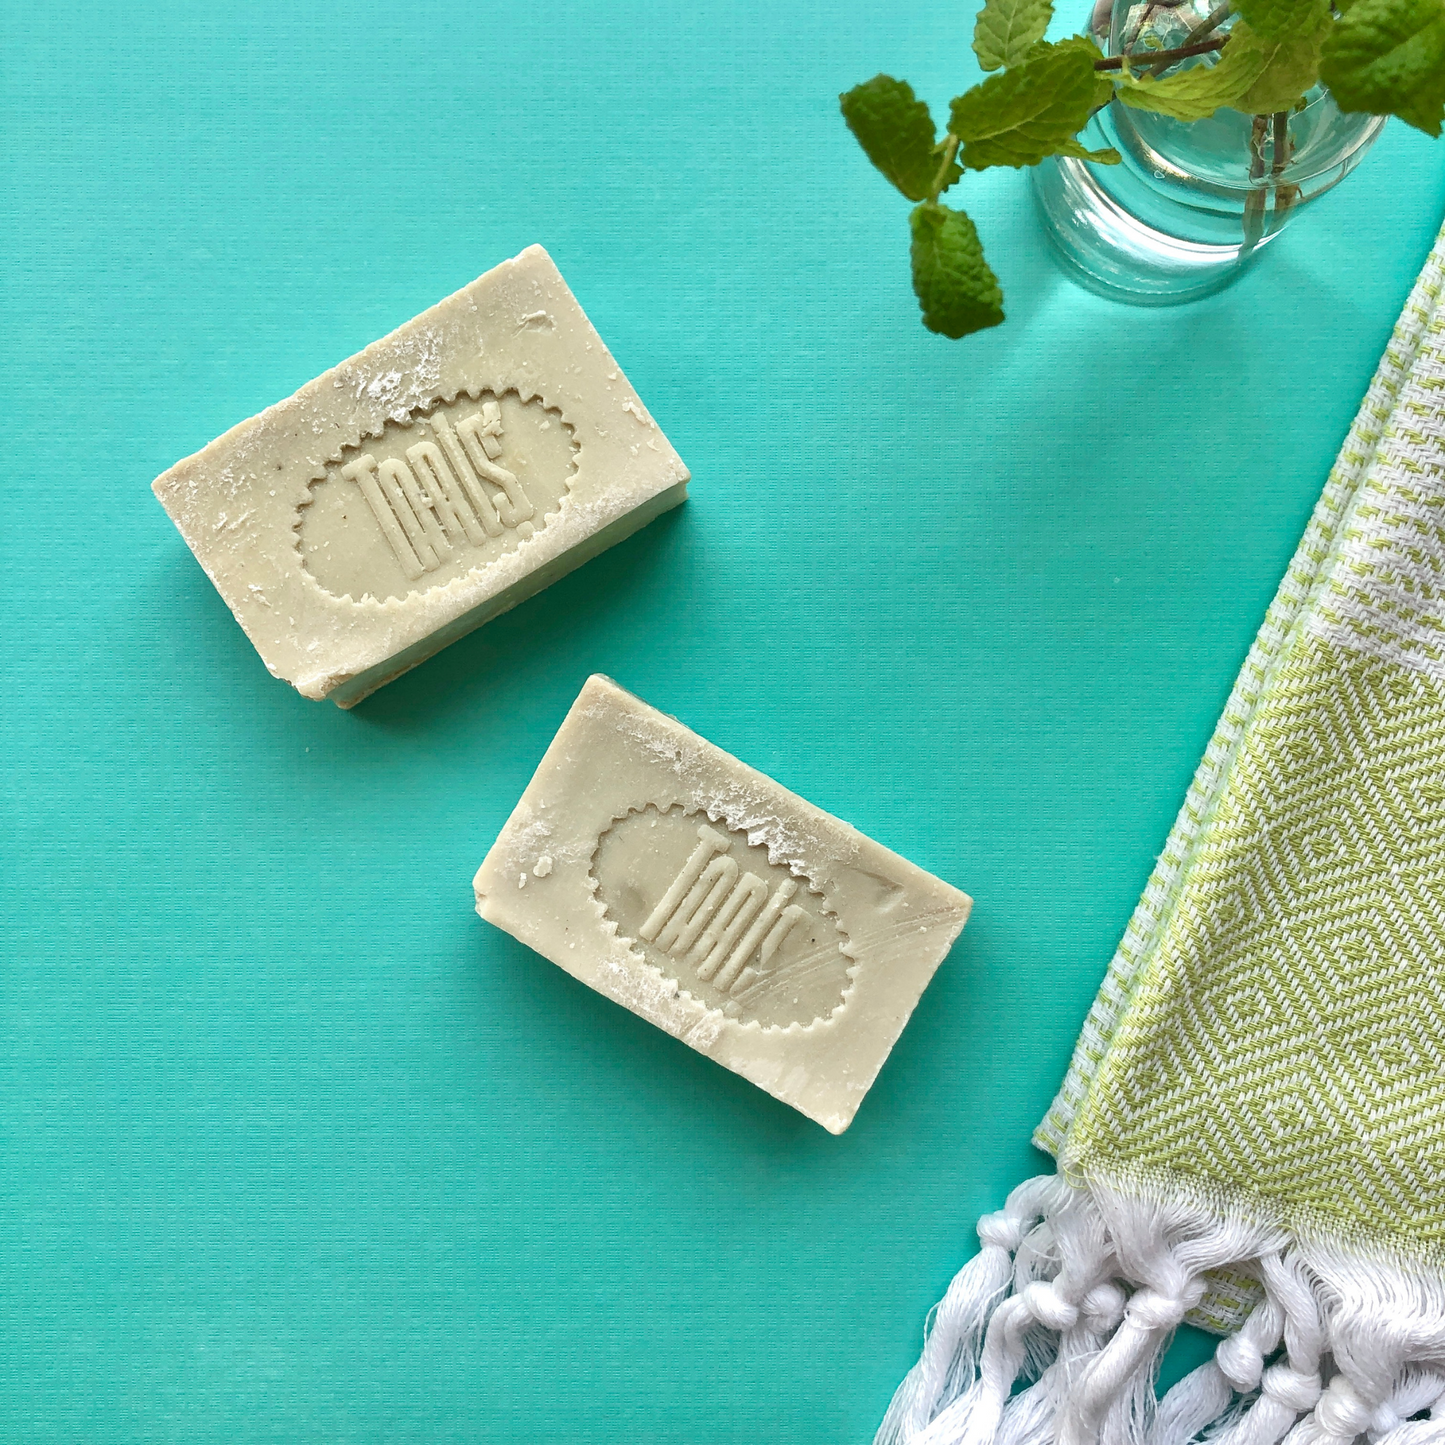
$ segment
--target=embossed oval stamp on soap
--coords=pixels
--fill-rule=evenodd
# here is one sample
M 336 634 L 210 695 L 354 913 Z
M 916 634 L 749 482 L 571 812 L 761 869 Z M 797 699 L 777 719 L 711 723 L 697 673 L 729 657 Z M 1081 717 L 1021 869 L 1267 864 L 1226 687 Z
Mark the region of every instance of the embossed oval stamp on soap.
M 388 598 L 424 592 L 497 560 L 540 532 L 559 513 L 576 471 L 579 446 L 560 409 L 510 391 L 497 396 L 487 391 L 432 405 L 400 422 L 388 420 L 381 435 L 366 437 L 334 458 L 310 486 L 309 499 L 298 508 L 297 539 L 304 567 L 324 589 L 336 596 Z
M 703 1004 L 740 1020 L 769 1027 L 811 1023 L 843 1007 L 852 965 L 847 938 L 821 890 L 770 860 L 766 846 L 750 844 L 747 833 L 676 806 L 665 811 L 649 806 L 615 821 L 601 836 L 591 865 L 598 898 L 608 919 L 643 958 Z

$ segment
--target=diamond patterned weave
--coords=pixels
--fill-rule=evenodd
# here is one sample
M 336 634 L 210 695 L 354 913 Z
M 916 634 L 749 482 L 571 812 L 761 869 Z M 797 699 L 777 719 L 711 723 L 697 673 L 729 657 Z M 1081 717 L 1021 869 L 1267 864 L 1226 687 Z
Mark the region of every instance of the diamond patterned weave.
M 1445 1261 L 1445 308 L 1441 304 L 1445 233 L 1441 234 L 1254 647 L 1086 1026 L 1064 1087 L 1036 1136 L 1073 1179 L 1097 1176 L 1165 1184 L 1276 1220 L 1300 1236 L 1329 1237 Z M 1221 1329 L 1250 1304 L 1247 1286 L 1236 1306 L 1216 1298 Z
M 1269 1196 L 1334 1227 L 1393 1230 L 1433 1244 L 1445 1243 L 1445 1148 L 1445 981 L 1438 962 L 1445 953 L 1445 685 L 1378 658 L 1305 634 L 1287 658 L 1253 720 L 1155 954 L 1071 1136 L 1069 1158 L 1127 1162 L 1133 1172 L 1170 1171 Z

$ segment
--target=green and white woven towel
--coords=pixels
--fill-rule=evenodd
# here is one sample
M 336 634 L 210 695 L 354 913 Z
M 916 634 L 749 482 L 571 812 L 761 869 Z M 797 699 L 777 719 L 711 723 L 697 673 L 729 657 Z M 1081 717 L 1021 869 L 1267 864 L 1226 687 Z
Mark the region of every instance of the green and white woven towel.
M 1445 1443 L 1445 299 L 1445 231 L 1441 232 L 1265 622 L 1086 1024 L 1063 1088 L 1035 1138 L 1059 1160 L 1059 1174 L 1027 1181 L 977 1227 L 982 1246 L 936 1307 L 920 1361 L 897 1390 L 876 1445 L 1182 1445 L 1206 1434 L 1214 1445 L 1349 1445 L 1362 1435 L 1379 1445 Z M 1156 1401 L 1154 1384 L 1160 1353 L 1186 1317 L 1226 1335 L 1213 1359 Z

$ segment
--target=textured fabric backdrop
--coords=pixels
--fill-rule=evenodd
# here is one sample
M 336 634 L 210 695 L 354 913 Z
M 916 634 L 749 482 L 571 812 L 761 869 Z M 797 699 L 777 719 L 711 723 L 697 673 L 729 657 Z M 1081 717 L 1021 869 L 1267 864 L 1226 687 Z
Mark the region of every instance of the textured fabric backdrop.
M 0 1006 L 0 1439 L 19 1442 L 649 1442 L 829 1445 L 869 1438 L 980 1213 L 1043 1161 L 1022 1143 L 1048 1103 L 1086 1010 L 1445 205 L 1444 151 L 1393 125 L 1360 171 L 1275 244 L 1243 285 L 1183 311 L 1131 312 L 1075 290 L 1049 262 L 1021 174 L 969 178 L 964 189 L 1009 297 L 1005 327 L 954 345 L 921 330 L 907 285 L 906 210 L 866 164 L 836 116 L 836 92 L 885 67 L 940 104 L 975 75 L 958 5 L 377 5 L 8 7 L 0 65 L 4 374 L 5 860 Z M 148 491 L 159 470 L 533 240 L 544 243 L 696 478 L 689 505 L 345 715 L 271 680 Z M 976 897 L 978 908 L 849 1133 L 837 1139 L 576 983 L 473 916 L 469 879 L 587 673 L 599 670 Z

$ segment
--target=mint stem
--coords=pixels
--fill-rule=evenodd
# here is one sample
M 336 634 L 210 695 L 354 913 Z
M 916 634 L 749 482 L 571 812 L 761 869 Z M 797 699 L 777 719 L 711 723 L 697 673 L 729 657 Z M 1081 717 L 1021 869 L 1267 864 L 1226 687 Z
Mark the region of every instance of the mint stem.
M 930 204 L 936 204 L 959 145 L 959 138 L 950 133 L 945 136 L 942 162 L 932 184 L 928 200 Z
M 1273 141 L 1271 171 L 1271 182 L 1277 187 L 1288 163 L 1290 146 L 1288 129 L 1289 113 L 1285 111 L 1275 112 L 1272 118 Z
M 1241 265 L 1256 249 L 1263 236 L 1265 220 L 1266 189 L 1256 184 L 1246 193 L 1243 217 L 1243 242 L 1237 262 Z M 1264 115 L 1254 115 L 1249 145 L 1250 163 L 1250 180 L 1257 183 L 1265 176 L 1264 146 L 1268 132 L 1269 118 Z
M 1286 215 L 1298 192 L 1297 187 L 1284 181 L 1284 173 L 1291 158 L 1291 140 L 1289 134 L 1289 112 L 1275 112 L 1272 118 L 1273 140 L 1273 151 L 1271 169 L 1271 180 L 1274 196 L 1274 229 L 1279 230 L 1283 226 Z
M 1186 35 L 1183 46 L 1187 47 L 1210 36 L 1232 13 L 1232 0 L 1223 0 L 1209 14 Z M 1167 69 L 1170 62 L 1156 61 L 1147 74 L 1157 76 Z
M 1186 37 L 1185 44 L 1191 44 L 1210 35 L 1232 12 L 1232 0 L 1221 0 L 1223 1 L 1192 29 Z
M 1228 35 L 1168 50 L 1116 56 L 1094 61 L 1095 71 L 1110 71 L 1122 69 L 1126 61 L 1148 61 L 1153 66 L 1167 67 L 1178 60 L 1223 49 L 1228 42 Z

